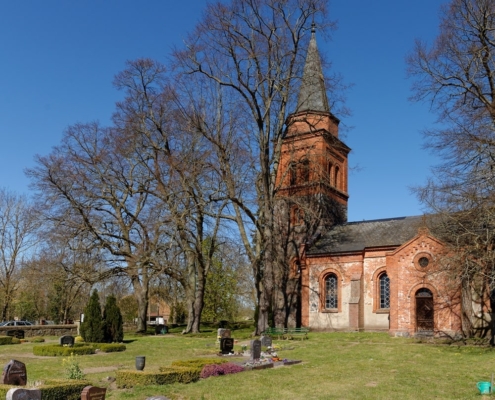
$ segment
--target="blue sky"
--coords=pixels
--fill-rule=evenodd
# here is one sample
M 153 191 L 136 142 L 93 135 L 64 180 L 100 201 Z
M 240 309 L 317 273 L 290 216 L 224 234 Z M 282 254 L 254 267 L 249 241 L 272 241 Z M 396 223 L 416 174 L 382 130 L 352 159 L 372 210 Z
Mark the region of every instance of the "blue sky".
M 66 127 L 75 123 L 98 120 L 104 124 L 108 123 L 115 104 L 123 95 L 112 87 L 113 76 L 124 68 L 125 61 L 147 56 L 165 62 L 173 46 L 182 46 L 182 40 L 200 18 L 206 0 L 134 0 L 92 0 L 78 1 L 54 0 L 0 1 L 0 162 L 0 186 L 19 193 L 30 193 L 24 170 L 33 166 L 35 154 L 46 155 L 59 142 Z M 417 0 L 413 1 L 389 0 L 331 0 L 329 16 L 339 24 L 330 41 L 318 36 L 318 48 L 332 63 L 332 70 L 343 75 L 345 82 L 353 85 L 348 94 L 347 105 L 353 113 L 342 122 L 353 127 L 343 140 L 353 149 L 349 163 L 354 167 L 349 176 L 349 220 L 354 221 L 422 214 L 422 207 L 410 191 L 410 187 L 422 184 L 430 174 L 429 169 L 440 161 L 422 147 L 421 130 L 434 124 L 435 116 L 430 113 L 428 104 L 413 104 L 409 102 L 411 81 L 406 78 L 405 58 L 417 37 L 432 42 L 438 32 L 438 13 L 443 0 Z

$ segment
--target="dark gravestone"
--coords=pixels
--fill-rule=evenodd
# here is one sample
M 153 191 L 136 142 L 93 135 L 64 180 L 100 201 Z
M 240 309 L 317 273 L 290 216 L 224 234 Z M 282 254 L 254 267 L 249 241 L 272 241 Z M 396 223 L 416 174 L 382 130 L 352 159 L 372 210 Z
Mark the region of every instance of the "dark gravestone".
M 167 326 L 163 324 L 160 324 L 155 326 L 155 334 L 165 334 L 169 331 L 168 330 Z
M 67 335 L 68 336 L 64 336 L 60 337 L 60 345 L 62 346 L 66 346 L 73 347 L 74 345 L 75 340 L 73 336 Z
M 12 388 L 7 392 L 6 396 L 6 400 L 41 400 L 41 390 L 37 389 Z
M 5 384 L 12 385 L 25 386 L 27 382 L 27 374 L 25 364 L 19 361 L 15 360 L 10 360 L 10 362 L 6 364 L 3 370 L 2 377 L 0 383 Z
M 222 338 L 220 342 L 220 349 L 222 354 L 228 354 L 232 352 L 234 345 L 234 339 L 230 338 Z
M 6 332 L 7 336 L 11 336 L 20 339 L 24 339 L 25 335 L 25 334 L 24 330 L 10 330 Z
M 265 347 L 271 347 L 272 345 L 272 338 L 269 336 L 261 336 L 260 341 L 261 341 L 261 345 Z
M 256 339 L 251 341 L 251 359 L 254 360 L 259 360 L 261 356 L 261 341 Z
M 105 398 L 106 392 L 106 388 L 100 388 L 92 386 L 86 386 L 83 390 L 81 394 L 81 400 L 104 400 Z

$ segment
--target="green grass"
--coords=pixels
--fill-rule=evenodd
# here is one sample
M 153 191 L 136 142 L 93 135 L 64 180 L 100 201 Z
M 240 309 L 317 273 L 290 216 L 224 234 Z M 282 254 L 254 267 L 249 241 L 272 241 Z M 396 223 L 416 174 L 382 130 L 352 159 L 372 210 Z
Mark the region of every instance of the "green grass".
M 245 372 L 228 376 L 212 377 L 195 383 L 139 387 L 131 389 L 108 389 L 106 398 L 110 400 L 119 399 L 140 400 L 155 395 L 163 395 L 173 399 L 242 399 L 249 400 L 264 399 L 482 399 L 475 386 L 479 380 L 491 380 L 491 375 L 495 370 L 495 350 L 490 348 L 450 345 L 419 344 L 414 339 L 392 338 L 386 334 L 370 333 L 309 333 L 309 340 L 279 341 L 275 339 L 274 344 L 280 346 L 279 357 L 304 360 L 302 364 L 266 370 Z M 127 351 L 119 353 L 103 353 L 78 357 L 79 366 L 84 370 L 91 368 L 85 377 L 97 386 L 108 386 L 103 379 L 108 376 L 115 376 L 115 371 L 95 371 L 97 367 L 133 369 L 135 356 L 146 355 L 146 370 L 157 370 L 161 366 L 171 365 L 172 361 L 211 356 L 219 351 L 215 342 L 216 329 L 207 335 L 185 336 L 181 335 L 147 336 L 126 336 Z M 12 359 L 20 360 L 27 365 L 28 382 L 61 377 L 63 373 L 62 357 L 34 357 L 32 353 L 33 343 L 0 346 L 0 367 Z M 249 338 L 245 337 L 236 344 L 236 351 L 243 344 L 249 342 Z M 246 336 L 241 331 L 239 337 Z M 232 337 L 237 338 L 235 330 Z

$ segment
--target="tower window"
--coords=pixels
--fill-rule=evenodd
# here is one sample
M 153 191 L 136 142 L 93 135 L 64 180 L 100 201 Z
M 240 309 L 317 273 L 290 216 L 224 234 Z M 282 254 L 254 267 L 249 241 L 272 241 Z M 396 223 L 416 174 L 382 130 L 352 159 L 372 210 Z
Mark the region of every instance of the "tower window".
M 340 169 L 337 165 L 334 169 L 334 185 L 335 187 L 340 189 L 341 184 L 340 179 Z
M 289 182 L 290 186 L 293 186 L 297 184 L 297 171 L 296 164 L 292 162 L 292 163 L 289 164 Z
M 310 178 L 310 164 L 308 159 L 304 159 L 300 162 L 299 169 L 299 184 L 303 184 L 309 182 Z

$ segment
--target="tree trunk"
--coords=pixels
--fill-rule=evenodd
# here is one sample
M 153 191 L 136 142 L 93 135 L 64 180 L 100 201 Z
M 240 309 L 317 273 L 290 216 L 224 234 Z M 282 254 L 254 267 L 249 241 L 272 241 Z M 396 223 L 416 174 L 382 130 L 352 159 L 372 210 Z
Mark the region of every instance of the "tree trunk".
M 472 294 L 472 290 L 469 279 L 463 278 L 461 284 L 461 316 L 462 330 L 464 337 L 472 337 L 474 332 L 473 331 L 473 316 Z
M 137 332 L 142 333 L 146 332 L 147 326 L 148 297 L 148 288 L 147 284 L 141 284 L 137 278 L 133 278 L 132 283 L 134 291 L 134 295 L 137 301 L 138 305 L 137 330 Z

